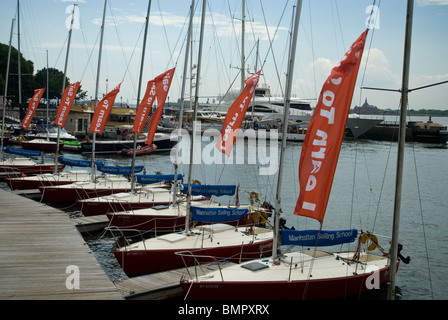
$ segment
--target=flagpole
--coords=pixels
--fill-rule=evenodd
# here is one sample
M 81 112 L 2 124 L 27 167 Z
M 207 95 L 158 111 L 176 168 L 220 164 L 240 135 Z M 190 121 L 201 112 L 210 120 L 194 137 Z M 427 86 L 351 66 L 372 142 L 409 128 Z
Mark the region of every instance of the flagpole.
M 69 54 L 71 40 L 73 25 L 74 23 L 75 7 L 78 4 L 73 4 L 72 17 L 69 31 L 69 35 L 67 47 L 66 57 L 64 71 L 62 86 L 61 97 L 61 101 L 65 90 L 66 77 L 67 69 Z M 60 132 L 60 128 L 61 127 L 57 126 L 57 130 L 56 149 L 54 161 L 55 165 L 54 169 L 54 173 L 58 173 L 58 162 L 59 146 Z M 47 117 L 47 123 L 48 121 L 48 115 Z
M 147 36 L 148 30 L 150 12 L 151 4 L 151 0 L 149 0 L 148 4 L 147 11 L 145 26 L 145 31 L 144 36 L 141 63 L 139 81 L 137 96 L 137 106 L 138 108 L 140 102 L 141 86 L 143 74 L 144 60 L 145 56 Z M 133 155 L 131 164 L 132 168 L 131 181 L 131 194 L 134 190 L 135 186 L 135 163 L 137 143 L 137 133 L 134 132 L 133 151 Z
M 279 232 L 281 193 L 283 166 L 285 154 L 288 117 L 291 100 L 292 83 L 292 79 L 294 68 L 297 40 L 302 3 L 302 0 L 297 0 L 296 16 L 295 18 L 293 35 L 291 48 L 289 58 L 288 71 L 286 85 L 284 112 L 282 131 L 282 140 L 280 154 L 280 161 L 277 185 L 276 200 L 274 220 L 274 224 L 273 253 L 272 261 L 277 262 L 278 258 L 277 248 L 279 244 Z
M 181 132 L 183 123 L 183 113 L 185 97 L 186 78 L 188 70 L 188 61 L 189 55 L 192 26 L 194 15 L 194 6 L 195 0 L 192 0 L 190 10 L 190 19 L 187 37 L 186 44 L 185 58 L 184 65 L 182 84 L 181 92 L 180 105 L 180 109 L 179 118 L 177 140 L 179 144 L 179 136 Z M 175 170 L 174 174 L 173 191 L 173 197 L 172 204 L 175 205 L 177 198 L 177 190 L 178 160 L 178 150 L 176 150 L 176 161 L 174 165 Z
M 190 153 L 190 158 L 189 171 L 188 182 L 187 205 L 186 218 L 185 227 L 185 231 L 188 235 L 189 231 L 190 216 L 191 202 L 191 190 L 192 176 L 193 160 L 194 156 L 193 149 L 195 141 L 195 126 L 197 119 L 197 113 L 199 94 L 200 78 L 201 64 L 203 41 L 204 27 L 206 8 L 206 0 L 203 0 L 202 14 L 201 21 L 200 37 L 199 46 L 198 60 L 197 73 L 197 80 L 195 93 L 195 97 L 194 112 L 192 121 L 192 133 Z
M 99 83 L 100 71 L 101 63 L 101 59 L 103 43 L 105 17 L 107 5 L 107 0 L 105 0 L 102 20 L 101 33 L 100 42 L 99 53 L 97 71 L 96 87 L 95 91 L 94 110 L 96 109 L 98 97 Z M 94 182 L 96 173 L 95 162 L 95 152 L 96 134 L 97 133 L 93 132 L 92 151 L 92 158 L 91 162 L 92 174 L 92 182 Z

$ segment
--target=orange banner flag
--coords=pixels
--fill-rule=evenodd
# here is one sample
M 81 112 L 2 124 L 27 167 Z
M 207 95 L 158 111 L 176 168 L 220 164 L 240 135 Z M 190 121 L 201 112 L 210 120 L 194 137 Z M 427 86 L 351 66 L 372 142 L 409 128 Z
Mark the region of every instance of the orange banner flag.
M 151 108 L 155 100 L 156 96 L 156 87 L 155 80 L 148 81 L 146 92 L 144 97 L 137 109 L 137 113 L 136 114 L 132 131 L 135 133 L 140 134 L 145 124 L 151 110 Z
M 322 88 L 319 99 L 310 122 L 302 148 L 299 164 L 299 171 L 300 193 L 295 209 L 294 214 L 313 218 L 322 223 L 323 221 L 330 193 L 342 142 L 344 136 L 345 126 L 350 108 L 351 102 L 368 30 L 366 30 L 354 43 L 339 63 L 333 69 Z
M 30 100 L 28 105 L 28 109 L 22 121 L 22 128 L 26 129 L 27 131 L 31 123 L 33 117 L 41 99 L 45 89 L 36 89 L 33 96 Z
M 150 145 L 152 144 L 155 133 L 162 114 L 166 98 L 169 91 L 172 80 L 174 74 L 175 68 L 173 68 L 158 76 L 154 79 L 156 87 L 157 107 L 151 118 L 151 120 L 148 135 L 145 144 Z
M 106 123 L 114 103 L 116 97 L 119 92 L 121 84 L 121 82 L 99 102 L 94 113 L 89 129 L 89 131 L 95 133 L 102 134 Z
M 74 101 L 80 85 L 80 81 L 75 83 L 71 84 L 65 88 L 62 98 L 57 111 L 55 122 L 55 124 L 62 128 L 64 127 L 67 118 Z
M 259 80 L 261 70 L 245 80 L 245 87 L 239 97 L 235 101 L 229 109 L 225 118 L 222 131 L 217 143 L 216 147 L 220 152 L 225 153 L 228 157 L 230 153 L 239 131 L 243 121 L 250 102 L 252 98 L 254 92 Z

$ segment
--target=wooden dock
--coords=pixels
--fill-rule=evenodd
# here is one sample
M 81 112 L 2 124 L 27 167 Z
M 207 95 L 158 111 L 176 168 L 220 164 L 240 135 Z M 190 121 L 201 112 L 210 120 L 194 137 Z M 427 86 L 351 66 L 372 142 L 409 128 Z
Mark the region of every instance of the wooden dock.
M 66 213 L 62 211 L 4 190 L 0 190 L 0 299 L 41 300 L 50 300 L 54 299 L 63 300 L 123 300 L 122 294 L 110 280 Z M 76 272 L 76 267 L 79 272 L 79 289 L 76 288 Z M 66 269 L 74 265 L 75 269 Z
M 0 189 L 0 300 L 116 300 L 164 300 L 182 297 L 184 293 L 180 285 L 180 278 L 187 272 L 184 268 L 120 280 L 113 283 L 106 274 L 82 237 L 81 231 L 90 232 L 101 230 L 108 224 L 106 216 L 71 218 L 65 212 L 28 198 L 29 193 L 25 192 L 20 195 L 13 192 Z M 70 266 L 76 266 L 79 270 L 79 289 L 73 289 L 67 288 L 66 281 L 72 286 L 74 273 L 66 270 Z M 192 266 L 189 270 L 194 273 Z

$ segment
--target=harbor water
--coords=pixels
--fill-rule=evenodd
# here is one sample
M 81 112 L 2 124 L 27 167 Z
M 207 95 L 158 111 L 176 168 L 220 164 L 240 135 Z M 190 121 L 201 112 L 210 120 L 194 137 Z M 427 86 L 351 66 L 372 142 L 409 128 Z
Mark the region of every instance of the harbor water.
M 409 264 L 401 263 L 397 274 L 398 300 L 448 300 L 448 277 L 445 273 L 444 263 L 448 257 L 448 244 L 446 240 L 448 201 L 448 145 L 436 145 L 421 143 L 406 143 L 403 173 L 403 190 L 401 200 L 399 241 L 403 246 L 402 255 L 412 258 Z M 344 140 L 341 150 L 330 198 L 322 228 L 328 230 L 355 228 L 377 234 L 381 246 L 388 250 L 392 226 L 397 143 L 388 141 Z M 246 141 L 244 151 L 244 161 L 234 159 L 229 163 L 217 163 L 206 159 L 212 152 L 212 142 L 203 136 L 202 147 L 198 150 L 200 162 L 193 165 L 193 178 L 204 184 L 235 184 L 239 186 L 240 203 L 249 203 L 249 192 L 258 191 L 261 202 L 267 201 L 274 205 L 277 183 L 278 171 L 259 174 L 266 168 L 277 163 L 280 141 L 274 149 L 267 141 L 265 150 L 259 141 Z M 286 147 L 281 198 L 282 217 L 286 219 L 286 226 L 298 229 L 319 229 L 319 223 L 312 219 L 297 216 L 293 213 L 299 193 L 298 166 L 302 143 L 288 142 Z M 127 278 L 113 255 L 114 237 L 104 232 L 83 236 L 112 281 Z M 136 165 L 144 165 L 148 175 L 157 172 L 168 174 L 174 173 L 173 158 L 169 152 L 136 157 Z M 101 160 L 110 165 L 130 165 L 130 158 L 110 155 L 96 155 L 96 160 Z M 81 215 L 76 206 L 64 205 L 62 209 L 72 216 Z M 183 174 L 185 184 L 188 177 L 188 163 L 180 163 L 178 172 Z M 89 159 L 88 155 L 64 152 L 65 157 L 77 159 Z M 366 298 L 385 299 L 385 291 L 371 294 Z M 235 198 L 225 197 L 225 199 L 214 199 L 225 204 L 233 202 Z M 446 125 L 448 118 L 434 118 L 433 121 Z M 8 189 L 5 183 L 1 181 L 1 188 Z

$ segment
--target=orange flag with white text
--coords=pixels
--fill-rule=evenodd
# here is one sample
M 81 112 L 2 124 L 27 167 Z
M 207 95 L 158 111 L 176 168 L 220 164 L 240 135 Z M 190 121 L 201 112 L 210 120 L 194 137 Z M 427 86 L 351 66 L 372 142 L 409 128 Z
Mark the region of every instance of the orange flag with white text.
M 102 134 L 112 108 L 116 97 L 119 92 L 121 84 L 120 83 L 100 101 L 96 108 L 90 124 L 89 131 L 95 133 Z
M 155 80 L 148 81 L 147 87 L 144 98 L 139 105 L 137 109 L 137 113 L 136 114 L 132 131 L 135 133 L 140 134 L 145 124 L 154 102 L 156 97 L 156 87 Z
M 36 89 L 34 92 L 33 96 L 30 100 L 28 104 L 28 108 L 24 118 L 23 117 L 22 124 L 22 128 L 26 129 L 27 131 L 29 127 L 34 116 L 36 110 L 39 104 L 45 89 Z
M 224 153 L 229 156 L 243 121 L 250 102 L 252 98 L 253 94 L 258 83 L 261 71 L 261 70 L 245 80 L 245 87 L 242 92 L 229 109 L 225 118 L 222 131 L 217 143 L 216 147 L 220 152 Z
M 154 80 L 155 81 L 156 89 L 157 107 L 151 118 L 151 120 L 148 135 L 145 144 L 150 145 L 152 144 L 155 133 L 163 111 L 164 106 L 170 87 L 174 74 L 175 68 L 173 68 L 156 77 Z
M 328 202 L 342 142 L 345 130 L 345 126 L 350 108 L 351 102 L 368 30 L 366 30 L 354 43 L 338 64 L 333 69 L 323 86 L 303 143 L 299 164 L 300 194 L 293 214 L 314 218 L 322 224 Z
M 74 101 L 80 85 L 80 81 L 75 83 L 71 84 L 65 88 L 62 98 L 57 111 L 55 122 L 55 124 L 62 128 L 64 127 L 67 118 Z

